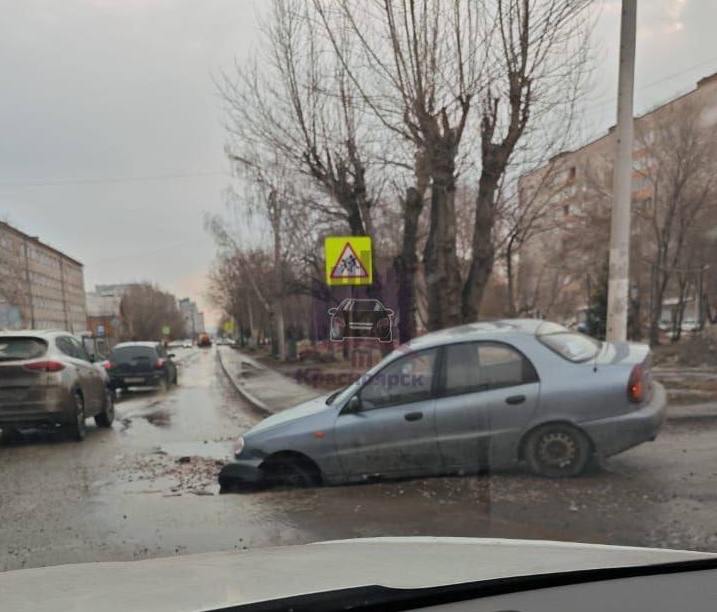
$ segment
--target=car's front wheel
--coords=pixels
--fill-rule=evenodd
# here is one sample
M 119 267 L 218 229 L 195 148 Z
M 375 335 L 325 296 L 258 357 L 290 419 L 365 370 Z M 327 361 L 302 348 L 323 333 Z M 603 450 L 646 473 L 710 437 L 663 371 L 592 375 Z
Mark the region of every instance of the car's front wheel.
M 530 433 L 526 442 L 524 456 L 532 472 L 538 475 L 552 478 L 573 477 L 582 473 L 590 461 L 592 454 L 592 448 L 589 440 L 585 434 L 575 427 L 565 423 L 555 423 L 539 427 Z
M 76 441 L 81 441 L 85 438 L 86 432 L 84 400 L 79 391 L 74 393 L 74 404 L 73 421 L 66 425 L 66 430 L 70 437 Z
M 308 461 L 302 461 L 298 458 L 290 457 L 277 457 L 269 460 L 263 468 L 266 483 L 275 486 L 286 486 L 296 488 L 306 488 L 315 486 L 319 483 L 320 479 L 316 471 Z
M 95 416 L 95 422 L 98 427 L 109 428 L 112 424 L 115 416 L 114 405 L 114 391 L 110 389 L 106 389 L 105 398 L 105 404 L 102 412 Z

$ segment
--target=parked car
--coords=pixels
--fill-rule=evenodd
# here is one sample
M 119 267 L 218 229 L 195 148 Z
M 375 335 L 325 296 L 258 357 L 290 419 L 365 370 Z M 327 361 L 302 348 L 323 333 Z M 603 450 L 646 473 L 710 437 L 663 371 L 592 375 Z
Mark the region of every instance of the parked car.
M 211 347 L 212 343 L 210 338 L 208 334 L 204 333 L 198 335 L 197 346 L 203 348 Z
M 656 437 L 664 419 L 666 402 L 665 390 L 651 378 L 649 347 L 643 344 L 604 343 L 553 323 L 537 320 L 509 320 L 471 324 L 427 334 L 399 348 L 345 389 L 266 418 L 237 441 L 234 460 L 221 469 L 220 484 L 267 481 L 300 484 L 361 481 L 377 477 L 406 477 L 473 472 L 488 468 L 506 468 L 524 461 L 534 473 L 549 477 L 576 476 L 584 470 L 593 456 L 608 457 Z
M 329 309 L 328 313 L 331 317 L 330 324 L 330 339 L 334 341 L 341 341 L 346 338 L 375 338 L 382 342 L 392 342 L 393 312 L 390 308 L 386 308 L 378 299 L 363 299 L 345 298 L 337 307 Z
M 160 342 L 126 342 L 118 344 L 113 348 L 105 365 L 110 378 L 110 386 L 114 389 L 121 389 L 126 391 L 129 387 L 148 386 L 158 387 L 165 389 L 171 384 L 177 384 L 178 380 L 177 366 L 173 360 L 174 354 L 168 353 Z
M 63 331 L 19 331 L 15 332 L 0 332 L 0 426 L 4 437 L 12 437 L 20 428 L 42 426 L 63 427 L 75 440 L 82 440 L 86 434 L 85 419 L 92 416 L 99 427 L 110 427 L 114 418 L 113 394 L 109 390 L 107 378 L 101 370 L 93 364 L 81 340 Z

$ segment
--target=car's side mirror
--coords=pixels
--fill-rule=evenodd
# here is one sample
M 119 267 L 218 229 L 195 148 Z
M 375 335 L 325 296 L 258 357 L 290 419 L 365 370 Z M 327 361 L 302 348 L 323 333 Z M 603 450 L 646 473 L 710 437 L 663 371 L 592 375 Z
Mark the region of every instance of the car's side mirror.
M 333 307 L 328 310 L 328 314 L 333 316 L 334 315 L 335 315 L 338 309 L 335 307 Z
M 343 412 L 347 414 L 355 414 L 361 410 L 361 401 L 358 395 L 353 395 L 350 399 L 345 406 Z
M 386 315 L 389 316 L 389 317 L 394 315 L 394 311 L 392 309 L 388 308 L 386 308 L 385 311 Z

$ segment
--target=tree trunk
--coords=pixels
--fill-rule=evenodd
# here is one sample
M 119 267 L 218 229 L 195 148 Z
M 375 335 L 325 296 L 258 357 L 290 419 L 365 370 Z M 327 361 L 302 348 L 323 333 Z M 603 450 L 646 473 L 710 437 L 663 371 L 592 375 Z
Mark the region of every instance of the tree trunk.
M 454 158 L 447 153 L 439 161 L 440 167 L 436 169 L 435 164 L 432 169 L 430 228 L 424 251 L 424 263 L 427 299 L 427 328 L 431 331 L 459 324 L 461 320 L 460 287 L 460 276 L 456 250 L 456 234 Z
M 415 337 L 417 329 L 416 313 L 417 309 L 415 279 L 418 267 L 417 244 L 418 222 L 423 206 L 423 196 L 417 189 L 411 187 L 407 189 L 404 207 L 404 220 L 402 249 L 400 255 L 394 260 L 394 265 L 398 278 L 398 309 L 399 315 L 398 330 L 400 343 L 405 343 Z
M 505 256 L 507 288 L 507 315 L 514 318 L 517 314 L 515 295 L 515 288 L 513 264 L 512 258 L 513 256 L 513 250 L 514 236 L 511 236 L 506 246 L 506 252 Z
M 476 211 L 472 247 L 473 255 L 467 278 L 463 288 L 462 303 L 463 322 L 472 322 L 478 320 L 482 300 L 493 269 L 495 254 L 493 239 L 493 232 L 495 220 L 495 198 L 498 182 L 498 174 L 484 168 L 479 183 L 479 190 L 476 203 Z

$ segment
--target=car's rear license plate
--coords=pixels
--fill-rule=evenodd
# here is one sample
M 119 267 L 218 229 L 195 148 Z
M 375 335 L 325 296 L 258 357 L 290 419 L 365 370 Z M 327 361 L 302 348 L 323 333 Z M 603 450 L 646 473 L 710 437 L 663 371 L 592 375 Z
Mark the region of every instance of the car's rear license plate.
M 144 378 L 138 377 L 126 377 L 124 380 L 125 383 L 142 383 L 144 382 Z

